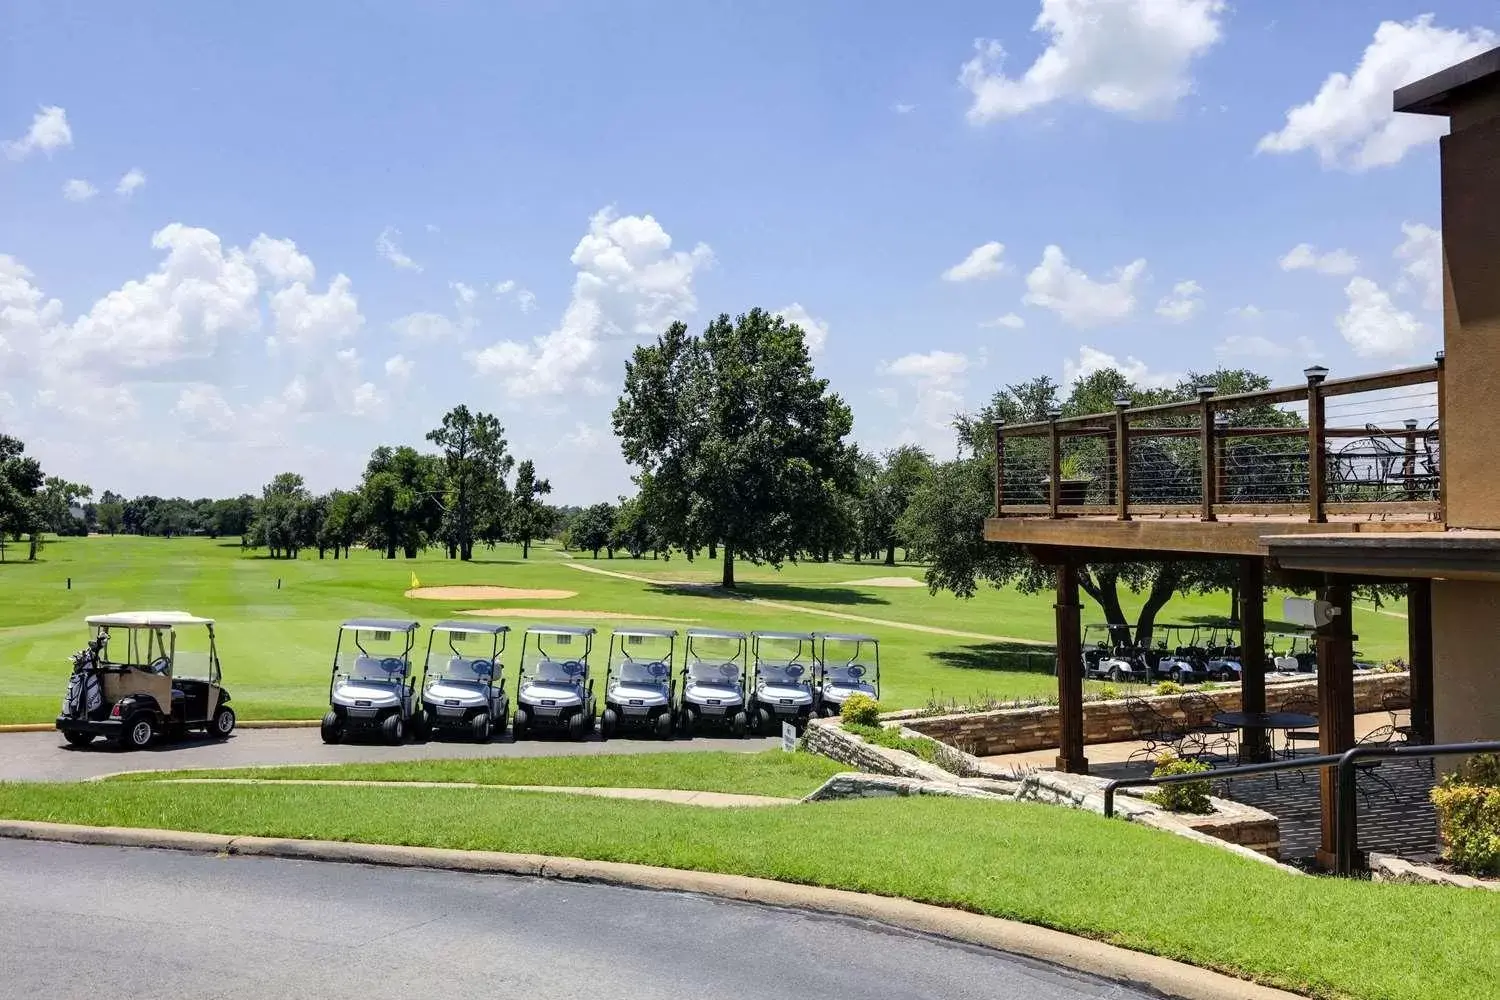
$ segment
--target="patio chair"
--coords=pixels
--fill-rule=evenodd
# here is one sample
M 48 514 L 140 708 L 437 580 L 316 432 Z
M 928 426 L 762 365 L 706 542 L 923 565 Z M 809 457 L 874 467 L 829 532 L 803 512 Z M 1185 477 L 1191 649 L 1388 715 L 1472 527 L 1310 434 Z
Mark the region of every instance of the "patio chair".
M 1133 762 L 1139 759 L 1154 759 L 1165 749 L 1180 757 L 1189 756 L 1183 752 L 1183 743 L 1187 735 L 1182 726 L 1159 712 L 1148 702 L 1140 697 L 1126 697 L 1126 710 L 1132 725 L 1132 738 L 1144 745 L 1128 755 L 1127 762 Z
M 1200 718 L 1205 720 L 1188 727 L 1186 741 L 1196 746 L 1202 755 L 1221 755 L 1228 758 L 1233 752 L 1236 744 L 1235 735 L 1237 731 L 1232 727 L 1213 722 L 1212 717 L 1223 710 L 1215 700 L 1206 694 L 1192 693 L 1181 696 L 1181 703 L 1189 718 Z
M 1368 785 L 1372 782 L 1384 788 L 1389 794 L 1392 800 L 1399 803 L 1403 799 L 1396 787 L 1379 771 L 1384 761 L 1377 759 L 1356 759 L 1354 765 L 1356 788 L 1364 798 L 1367 806 L 1370 804 L 1370 791 Z M 1395 726 L 1386 724 L 1372 731 L 1356 741 L 1356 746 L 1390 746 L 1401 742 Z M 1362 784 L 1361 778 L 1369 780 Z

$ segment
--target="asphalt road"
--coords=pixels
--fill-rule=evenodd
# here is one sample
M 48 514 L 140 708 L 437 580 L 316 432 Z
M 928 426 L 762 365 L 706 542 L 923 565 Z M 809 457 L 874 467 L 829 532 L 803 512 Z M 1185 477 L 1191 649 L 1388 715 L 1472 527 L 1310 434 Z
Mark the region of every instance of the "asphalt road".
M 906 1000 L 986 998 L 990 1000 L 1145 1000 L 1145 993 L 1000 953 L 949 943 L 863 922 L 685 895 L 519 878 L 266 859 L 230 858 L 136 849 L 0 840 L 0 998 L 68 997 L 323 1000 L 430 997 L 528 1000 L 787 997 L 816 997 Z
M 718 750 L 752 752 L 780 745 L 778 739 L 743 739 L 699 737 L 689 740 L 670 740 L 618 738 L 605 742 L 596 737 L 584 743 L 548 738 L 511 743 L 509 737 L 486 744 L 434 740 L 424 744 L 409 743 L 394 747 L 376 743 L 323 744 L 316 728 L 290 729 L 241 729 L 223 743 L 201 739 L 162 744 L 144 751 L 127 752 L 111 750 L 100 741 L 80 750 L 67 746 L 59 733 L 0 733 L 0 781 L 75 781 L 128 770 L 236 767 L 259 765 L 371 762 L 446 758 L 512 757 Z

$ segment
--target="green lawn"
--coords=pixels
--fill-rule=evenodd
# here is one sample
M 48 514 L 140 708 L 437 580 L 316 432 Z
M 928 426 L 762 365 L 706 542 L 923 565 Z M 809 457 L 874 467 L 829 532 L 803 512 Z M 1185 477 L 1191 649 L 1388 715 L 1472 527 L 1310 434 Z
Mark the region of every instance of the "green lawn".
M 497 785 L 541 785 L 583 787 L 624 787 L 712 791 L 799 798 L 819 788 L 830 776 L 850 769 L 827 758 L 808 753 L 790 753 L 776 750 L 753 754 L 709 752 L 562 757 L 429 760 L 391 763 L 290 766 L 235 769 L 174 771 L 169 774 L 136 773 L 118 776 L 109 780 L 133 782 L 186 778 L 245 778 L 378 781 L 395 782 L 466 782 Z
M 384 560 L 374 553 L 356 550 L 350 560 L 317 559 L 313 552 L 296 561 L 277 561 L 213 539 L 116 537 L 49 541 L 40 561 L 0 563 L 0 723 L 47 721 L 54 717 L 65 686 L 69 654 L 83 644 L 85 613 L 137 608 L 180 608 L 216 618 L 227 685 L 243 718 L 312 718 L 324 709 L 336 622 L 355 615 L 407 615 L 429 623 L 475 604 L 410 600 L 402 596 L 415 572 L 423 585 L 480 584 L 575 591 L 578 596 L 560 601 L 505 601 L 504 606 L 620 612 L 668 619 L 679 628 L 691 624 L 737 628 L 847 629 L 873 632 L 882 640 L 883 702 L 890 707 L 920 706 L 930 699 L 963 701 L 1055 694 L 1055 683 L 1048 672 L 1000 669 L 999 656 L 1027 646 L 929 634 L 886 625 L 850 622 L 759 605 L 709 589 L 689 590 L 580 572 L 549 547 L 539 547 L 523 562 L 515 546 L 484 550 L 473 563 L 450 561 L 434 550 L 415 560 Z M 921 577 L 918 566 L 845 563 L 788 565 L 781 570 L 740 563 L 741 597 L 759 597 L 843 614 L 1006 637 L 1051 641 L 1053 626 L 1052 596 L 986 588 L 969 602 L 920 588 L 879 587 L 849 582 L 890 576 Z M 717 565 L 708 561 L 578 558 L 576 563 L 663 579 L 718 578 Z M 1354 617 L 1366 656 L 1405 655 L 1405 621 L 1360 607 Z M 1226 596 L 1174 599 L 1159 620 L 1193 620 L 1224 614 Z M 1268 618 L 1277 618 L 1279 598 L 1268 603 Z M 1100 621 L 1098 612 L 1085 608 L 1084 621 Z M 602 679 L 603 649 L 594 658 Z M 598 620 L 602 638 L 611 623 Z M 514 667 L 516 646 L 506 661 Z
M 537 853 L 741 874 L 906 897 L 1054 927 L 1319 996 L 1385 1000 L 1451 1000 L 1492 995 L 1500 965 L 1500 895 L 1441 887 L 1388 885 L 1290 875 L 1205 845 L 1088 813 L 1040 805 L 913 797 L 749 810 L 724 810 L 520 792 L 279 786 L 192 787 L 114 782 L 79 785 L 0 784 L 0 815 L 18 819 Z

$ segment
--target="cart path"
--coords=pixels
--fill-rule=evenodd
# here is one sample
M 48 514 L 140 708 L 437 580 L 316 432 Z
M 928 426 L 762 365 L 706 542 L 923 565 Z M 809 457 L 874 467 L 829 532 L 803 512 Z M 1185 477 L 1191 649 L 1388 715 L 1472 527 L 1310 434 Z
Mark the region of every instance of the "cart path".
M 0 734 L 0 781 L 81 781 L 129 771 L 159 771 L 309 764 L 369 763 L 434 759 L 620 754 L 711 750 L 754 753 L 781 745 L 779 737 L 737 739 L 700 736 L 690 740 L 616 739 L 604 741 L 597 737 L 581 742 L 560 740 L 496 741 L 484 744 L 433 741 L 393 746 L 351 743 L 324 745 L 316 729 L 293 729 L 239 729 L 225 742 L 201 739 L 161 744 L 140 752 L 114 752 L 98 742 L 82 750 L 68 747 L 58 732 Z
M 1382 615 L 1403 620 L 1408 620 L 1408 615 L 1404 613 L 1390 611 L 1383 608 L 1379 608 L 1372 604 L 1367 602 L 1355 602 L 1355 606 Z
M 567 794 L 634 800 L 647 800 L 715 808 L 779 806 L 799 803 L 799 799 L 747 794 L 695 790 L 586 786 L 514 785 L 467 782 L 361 780 L 351 779 L 265 779 L 239 777 L 235 778 L 162 778 L 151 783 L 172 784 L 283 785 L 355 787 L 446 789 L 492 789 L 510 791 Z
M 6 997 L 107 997 L 118 1000 L 192 996 L 213 1000 L 364 1000 L 441 995 L 446 1000 L 559 1000 L 626 996 L 640 1000 L 737 1000 L 744 997 L 858 997 L 862 1000 L 1146 1000 L 1146 991 L 992 950 L 966 946 L 865 921 L 688 894 L 532 878 L 265 858 L 220 857 L 150 849 L 3 841 L 0 846 L 0 964 Z
M 865 616 L 768 599 L 729 594 L 736 599 L 748 603 L 788 611 L 904 630 L 951 637 L 974 639 L 981 641 L 1011 643 L 1050 648 L 1052 643 L 1042 640 L 973 632 Z M 721 590 L 717 585 L 700 582 L 657 579 L 650 576 L 608 570 L 576 562 L 566 563 L 569 568 L 630 581 L 687 590 Z

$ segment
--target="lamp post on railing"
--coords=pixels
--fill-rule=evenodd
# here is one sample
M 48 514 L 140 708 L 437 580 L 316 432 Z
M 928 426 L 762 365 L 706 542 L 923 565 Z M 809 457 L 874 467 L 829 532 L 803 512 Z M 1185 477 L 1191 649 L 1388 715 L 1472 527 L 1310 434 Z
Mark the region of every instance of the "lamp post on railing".
M 1214 502 L 1216 491 L 1215 425 L 1211 399 L 1217 390 L 1214 386 L 1204 385 L 1197 388 L 1200 410 L 1200 443 L 1202 478 L 1202 499 L 1200 520 L 1207 522 L 1215 521 Z
M 1055 519 L 1059 516 L 1061 465 L 1061 457 L 1059 433 L 1057 422 L 1062 413 L 1060 408 L 1054 407 L 1047 412 L 1049 424 L 1050 467 L 1049 482 L 1049 517 Z
M 1230 418 L 1227 412 L 1219 411 L 1214 413 L 1214 432 L 1215 448 L 1214 459 L 1216 467 L 1214 501 L 1217 504 L 1221 502 L 1226 494 L 1227 474 L 1227 433 L 1230 423 Z
M 1004 468 L 1004 420 L 996 418 L 993 425 L 993 430 L 995 454 L 994 471 L 994 492 L 995 514 L 996 518 L 1001 515 L 1004 496 L 1003 486 Z
M 1115 416 L 1115 442 L 1117 505 L 1117 519 L 1123 521 L 1131 520 L 1129 509 L 1129 456 L 1130 452 L 1128 410 L 1132 402 L 1130 396 L 1122 395 L 1114 398 Z
M 1307 383 L 1309 464 L 1309 522 L 1322 523 L 1326 522 L 1324 486 L 1326 459 L 1324 441 L 1324 405 L 1322 393 L 1322 385 L 1328 375 L 1328 369 L 1320 365 L 1313 365 L 1303 370 Z

